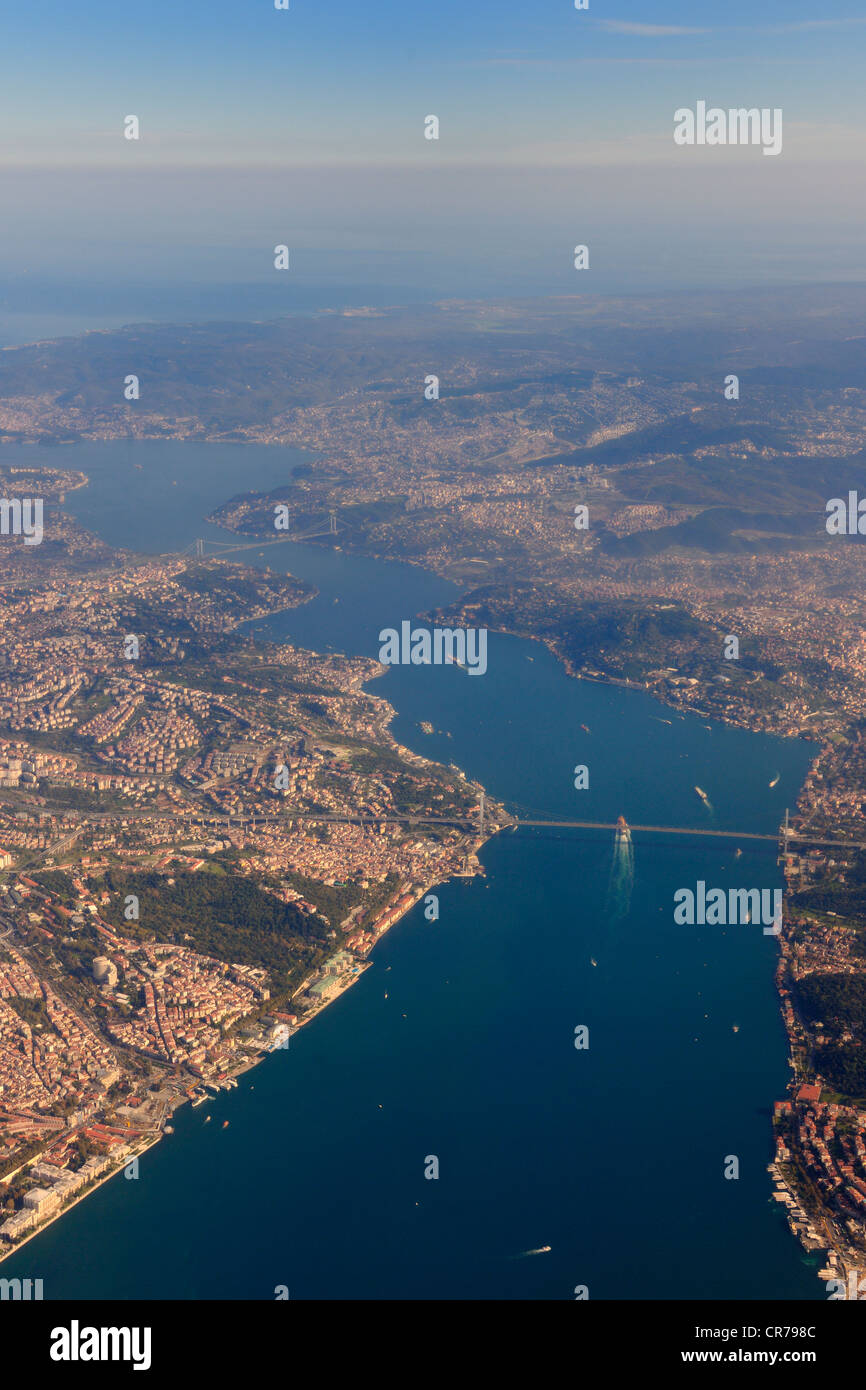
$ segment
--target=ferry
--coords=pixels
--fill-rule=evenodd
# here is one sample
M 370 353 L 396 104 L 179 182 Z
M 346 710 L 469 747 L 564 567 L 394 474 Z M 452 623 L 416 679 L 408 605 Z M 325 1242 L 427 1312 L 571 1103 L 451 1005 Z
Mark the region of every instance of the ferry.
M 630 838 L 630 828 L 623 815 L 619 815 L 616 824 L 617 838 L 621 837 Z
M 192 1102 L 192 1107 L 195 1108 L 203 1104 L 208 1097 L 206 1093 L 204 1093 L 197 1096 Z
M 709 804 L 709 799 L 706 793 L 699 786 L 695 785 L 694 790 L 698 795 L 704 802 L 705 804 Z

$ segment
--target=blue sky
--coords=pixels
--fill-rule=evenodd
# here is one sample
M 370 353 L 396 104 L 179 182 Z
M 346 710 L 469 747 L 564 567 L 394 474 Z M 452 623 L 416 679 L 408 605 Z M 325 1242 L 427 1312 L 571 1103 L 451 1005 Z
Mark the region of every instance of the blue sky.
M 149 0 L 146 5 L 86 0 L 74 5 L 9 6 L 3 17 L 4 63 L 0 164 L 33 163 L 119 164 L 130 154 L 118 140 L 120 115 L 134 111 L 144 125 L 138 163 L 169 164 L 372 162 L 418 158 L 419 116 L 435 110 L 443 122 L 440 153 L 449 159 L 519 161 L 522 157 L 585 160 L 595 144 L 668 136 L 672 108 L 701 96 L 722 105 L 783 105 L 791 127 L 863 127 L 863 64 L 866 17 L 860 4 L 836 4 L 830 14 L 803 2 L 754 4 L 644 4 L 590 0 L 590 11 L 576 12 L 569 0 L 294 0 L 286 13 L 262 0 Z
M 568 289 L 568 246 L 590 241 L 597 288 L 809 278 L 854 278 L 859 267 L 866 143 L 863 82 L 866 18 L 861 3 L 833 2 L 828 10 L 801 1 L 715 4 L 590 0 L 589 11 L 575 11 L 572 0 L 294 0 L 286 13 L 267 0 L 153 0 L 143 4 L 101 0 L 23 6 L 2 0 L 4 79 L 0 92 L 0 276 L 85 281 L 97 273 L 130 281 L 226 281 L 266 276 L 262 247 L 284 240 L 296 251 L 297 277 L 375 275 L 377 258 L 396 285 L 424 261 L 436 292 L 449 285 L 448 267 L 462 266 L 454 292 L 486 291 L 494 264 L 503 290 L 522 284 Z M 677 149 L 672 142 L 673 111 L 701 99 L 719 105 L 783 108 L 784 153 L 771 161 L 755 149 Z M 137 143 L 122 139 L 123 116 L 139 116 L 143 138 Z M 439 142 L 423 140 L 423 118 L 434 112 L 442 122 Z

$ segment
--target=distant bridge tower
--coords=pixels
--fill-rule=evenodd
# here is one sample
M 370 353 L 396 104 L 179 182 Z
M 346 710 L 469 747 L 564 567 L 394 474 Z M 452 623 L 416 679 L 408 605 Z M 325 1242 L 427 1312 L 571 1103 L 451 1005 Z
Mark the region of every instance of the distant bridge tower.
M 329 509 L 330 526 L 329 530 L 330 534 L 337 534 L 337 530 L 336 509 Z

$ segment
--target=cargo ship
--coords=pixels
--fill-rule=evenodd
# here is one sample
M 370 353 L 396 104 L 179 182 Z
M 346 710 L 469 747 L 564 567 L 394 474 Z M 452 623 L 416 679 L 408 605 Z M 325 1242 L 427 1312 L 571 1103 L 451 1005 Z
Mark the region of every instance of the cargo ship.
M 709 799 L 706 793 L 699 786 L 695 785 L 694 790 L 702 800 L 705 804 L 709 804 Z

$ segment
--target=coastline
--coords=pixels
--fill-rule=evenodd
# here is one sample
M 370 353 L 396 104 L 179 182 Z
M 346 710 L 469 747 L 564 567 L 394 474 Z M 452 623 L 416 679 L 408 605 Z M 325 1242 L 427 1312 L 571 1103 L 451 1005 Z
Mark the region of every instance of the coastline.
M 0 1247 L 0 1264 L 23 1249 L 28 1243 L 39 1236 L 81 1202 L 85 1200 L 100 1187 L 112 1179 L 134 1159 L 138 1158 L 158 1143 L 163 1136 L 161 1130 L 144 1146 L 124 1155 L 123 1160 L 92 1183 L 83 1191 L 66 1203 L 62 1208 L 42 1222 L 24 1238 L 8 1248 Z M 40 1156 L 36 1156 L 30 1163 L 40 1162 Z
M 597 684 L 619 685 L 625 688 L 639 690 L 653 694 L 659 702 L 682 713 L 681 708 L 666 701 L 659 692 L 648 690 L 642 683 L 599 674 L 586 675 L 573 668 L 571 664 L 557 649 L 554 640 L 535 637 L 530 640 L 542 640 L 559 663 L 565 667 L 566 674 L 577 679 L 584 679 Z M 69 1210 L 79 1201 L 81 1201 L 99 1186 L 117 1174 L 119 1168 L 129 1162 L 131 1155 L 127 1155 L 124 1160 L 72 1200 L 23 1239 L 3 1253 L 0 1250 L 0 1262 L 19 1251 L 27 1243 L 45 1230 Z M 364 956 L 360 968 L 347 973 L 345 980 L 339 980 L 334 989 L 297 1023 L 298 1028 L 318 1017 L 320 1013 L 345 992 L 372 962 L 369 958 L 375 948 L 375 940 Z M 440 883 L 447 882 L 452 875 L 445 875 L 440 877 L 434 877 L 392 921 L 377 935 L 377 939 L 404 917 L 418 902 L 425 893 Z M 255 1067 L 267 1054 L 244 1057 L 242 1064 L 227 1073 L 228 1077 L 236 1077 Z M 187 1101 L 190 1097 L 177 1097 L 176 1103 L 171 1105 L 165 1119 Z M 144 1153 L 163 1137 L 163 1131 L 159 1131 L 140 1152 Z M 387 700 L 384 700 L 389 712 L 385 722 L 385 728 L 394 719 L 396 712 Z M 420 763 L 430 763 L 423 755 L 400 749 L 411 754 L 411 758 Z M 494 629 L 508 635 L 526 639 L 527 634 L 516 632 L 510 632 L 506 629 Z M 482 845 L 498 831 L 499 827 L 476 844 L 476 852 L 481 849 Z M 370 680 L 386 674 L 387 668 L 383 667 L 373 673 Z M 263 614 L 256 618 L 241 619 L 238 625 L 260 621 Z M 705 717 L 720 723 L 733 722 L 720 719 L 717 715 L 706 714 Z M 316 595 L 310 594 L 299 600 L 301 604 L 309 601 Z M 309 979 L 301 985 L 299 993 L 308 987 Z M 396 747 L 401 747 L 388 732 L 388 736 Z M 300 605 L 292 604 L 287 606 L 290 610 Z M 690 710 L 688 712 L 697 714 L 703 712 Z M 282 607 L 274 611 L 285 611 Z M 253 540 L 250 548 L 256 546 Z M 30 1161 L 37 1162 L 38 1157 Z
M 371 957 L 378 942 L 413 910 L 426 894 L 457 875 L 433 876 L 420 890 L 402 911 L 380 931 L 366 955 L 360 957 L 359 969 L 348 972 L 344 980 L 339 980 L 333 992 L 300 1019 L 288 1036 L 287 1045 L 292 1035 L 316 1019 L 351 987 L 373 964 Z M 39 1236 L 81 1202 L 114 1177 L 134 1158 L 138 1158 L 158 1144 L 166 1135 L 165 1125 L 141 1148 L 125 1154 L 120 1162 L 64 1205 L 21 1240 L 9 1246 L 0 1243 L 0 1263 L 17 1254 L 31 1241 Z M 229 1070 L 223 1080 L 232 1080 L 254 1069 L 270 1055 L 270 1051 L 257 1049 L 251 1056 L 247 1057 L 235 1068 Z M 165 1121 L 185 1105 L 192 1103 L 190 1096 L 185 1096 L 167 1109 Z M 498 828 L 475 843 L 475 854 L 498 832 Z M 303 992 L 314 978 L 313 974 L 299 986 L 297 993 Z M 40 1161 L 41 1155 L 35 1155 L 24 1167 L 29 1167 Z

